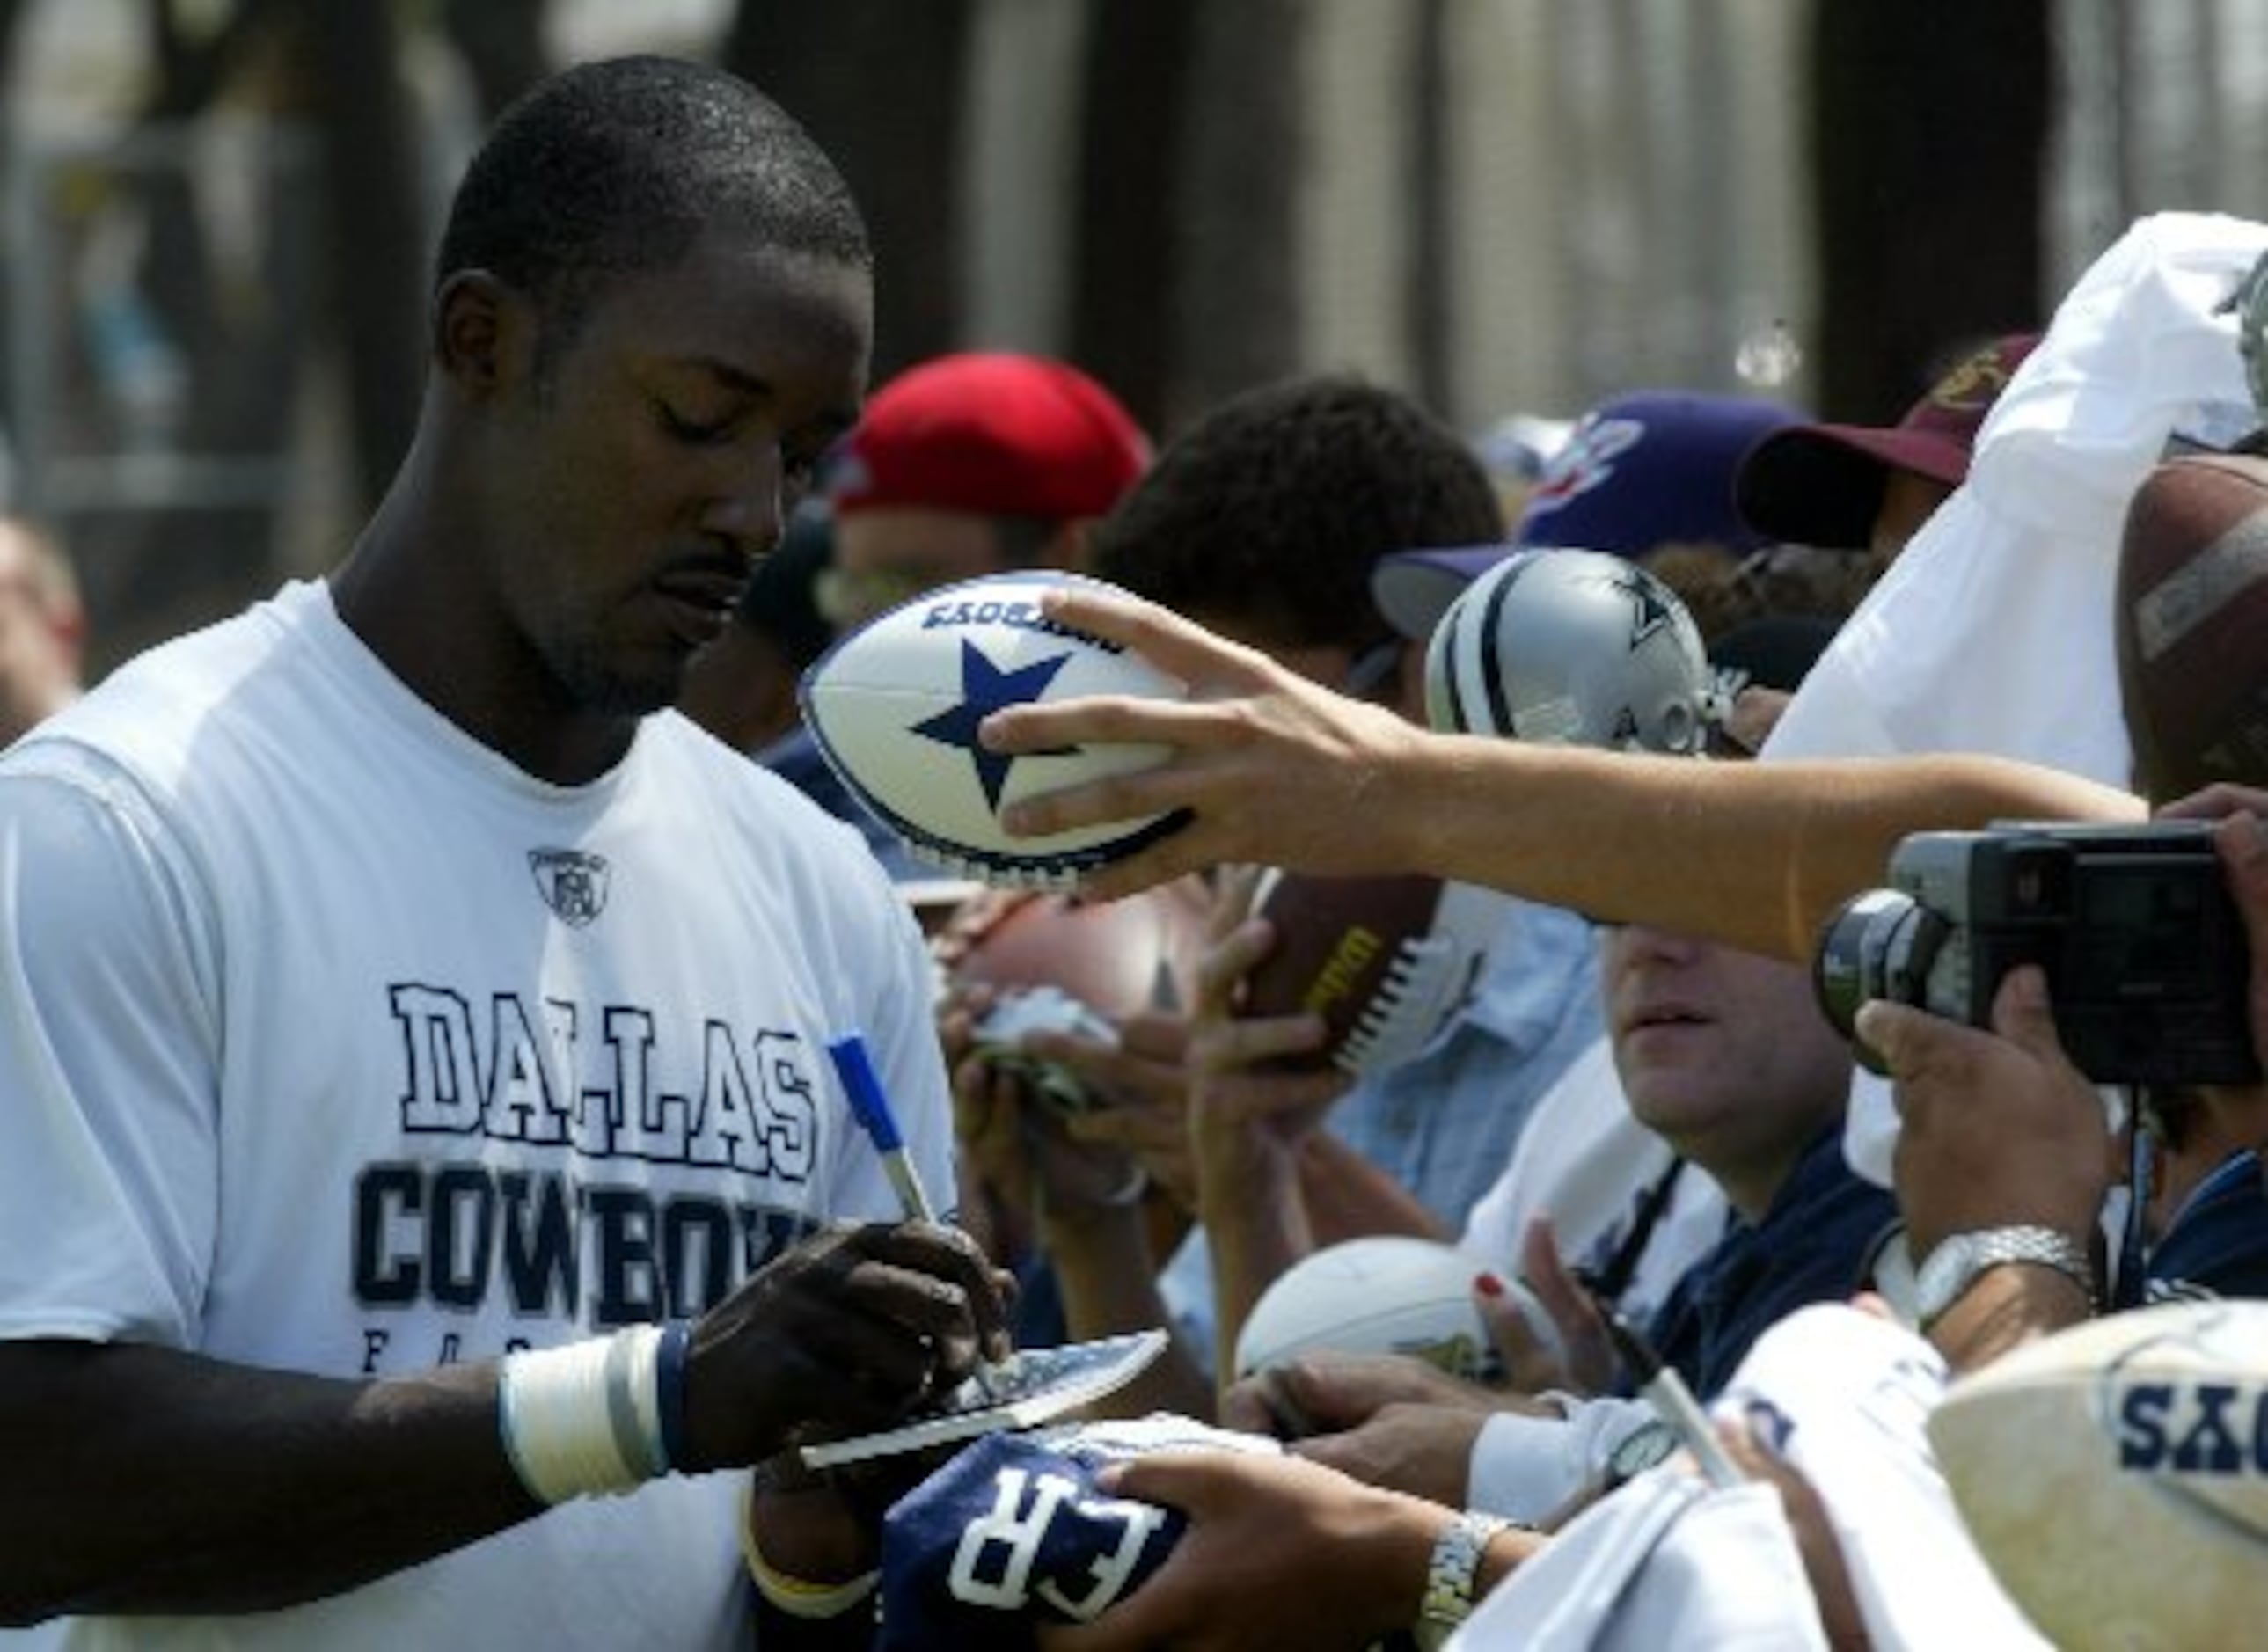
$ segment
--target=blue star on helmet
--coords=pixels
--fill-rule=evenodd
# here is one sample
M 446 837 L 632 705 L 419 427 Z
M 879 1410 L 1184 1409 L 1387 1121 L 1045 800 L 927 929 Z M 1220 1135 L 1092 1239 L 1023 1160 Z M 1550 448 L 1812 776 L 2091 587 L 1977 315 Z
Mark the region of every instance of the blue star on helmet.
M 1619 588 L 1633 600 L 1632 628 L 1629 645 L 1632 652 L 1651 635 L 1672 623 L 1672 611 L 1657 583 L 1637 569 L 1631 569 L 1620 574 L 1616 581 Z
M 990 806 L 996 810 L 1015 758 L 984 748 L 978 740 L 978 729 L 983 719 L 996 710 L 1038 700 L 1071 657 L 1068 651 L 1008 672 L 1001 672 L 974 643 L 964 637 L 961 643 L 961 702 L 911 727 L 910 733 L 968 753 Z

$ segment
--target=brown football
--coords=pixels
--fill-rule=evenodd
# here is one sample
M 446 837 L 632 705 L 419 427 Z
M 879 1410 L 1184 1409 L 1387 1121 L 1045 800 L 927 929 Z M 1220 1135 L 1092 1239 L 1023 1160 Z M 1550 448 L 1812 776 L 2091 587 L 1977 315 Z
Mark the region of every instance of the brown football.
M 1204 911 L 1203 893 L 1189 884 L 1176 883 L 1116 900 L 1094 903 L 1063 894 L 1012 895 L 990 892 L 976 895 L 968 909 L 932 942 L 949 985 L 1002 988 L 1054 987 L 1101 1014 L 1116 1018 L 1149 1007 L 1186 1004 L 1204 936 Z
M 2197 455 L 2165 461 L 2146 476 L 2129 502 L 2118 570 L 2116 632 L 2122 700 L 2136 760 L 2135 788 L 2154 803 L 2169 803 L 2217 781 L 2268 784 L 2268 459 L 2236 455 Z
M 1249 1018 L 1316 1012 L 1329 1030 L 1324 1048 L 1307 1066 L 1330 1064 L 1356 1075 L 1405 1060 L 1425 1043 L 1469 994 L 1486 937 L 1469 921 L 1475 892 L 1425 875 L 1334 878 L 1271 870 L 1255 893 L 1254 912 L 1271 923 L 1277 938 L 1270 952 L 1247 978 L 1241 1013 Z

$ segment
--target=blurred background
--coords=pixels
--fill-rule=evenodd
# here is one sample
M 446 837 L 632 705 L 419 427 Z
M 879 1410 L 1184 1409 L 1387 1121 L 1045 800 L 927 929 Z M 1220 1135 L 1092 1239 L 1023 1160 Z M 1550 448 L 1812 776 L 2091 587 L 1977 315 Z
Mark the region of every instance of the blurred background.
M 90 612 L 92 671 L 337 559 L 401 452 L 419 392 L 429 253 L 453 175 L 494 111 L 545 71 L 587 57 L 650 48 L 725 62 L 798 113 L 840 161 L 869 213 L 881 263 L 878 375 L 950 347 L 1013 347 L 1066 356 L 1110 384 L 1161 438 L 1220 395 L 1293 371 L 1350 367 L 1404 389 L 1475 434 L 1514 412 L 1558 417 L 1641 385 L 1769 393 L 1826 416 L 1892 421 L 1961 346 L 2043 319 L 2058 293 L 2139 213 L 2179 207 L 2268 217 L 2268 7 L 2241 0 L 0 0 L 7 261 L 0 269 L 0 503 L 48 522 L 76 560 Z

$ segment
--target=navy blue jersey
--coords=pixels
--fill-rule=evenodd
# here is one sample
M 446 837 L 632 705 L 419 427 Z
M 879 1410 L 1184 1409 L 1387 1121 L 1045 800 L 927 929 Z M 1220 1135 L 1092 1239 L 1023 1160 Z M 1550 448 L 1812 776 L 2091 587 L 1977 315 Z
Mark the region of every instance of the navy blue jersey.
M 1086 1621 L 1131 1592 L 1163 1562 L 1186 1523 L 1175 1510 L 1103 1494 L 1094 1482 L 1106 1465 L 1160 1450 L 1202 1448 L 1275 1451 L 1272 1440 L 1219 1430 L 1187 1419 L 1160 1416 L 1144 1420 L 985 1436 L 968 1446 L 894 1505 L 886 1517 L 882 1544 L 881 1627 L 876 1647 L 885 1652 L 939 1652 L 960 1648 L 1020 1648 L 1030 1647 L 1035 1620 Z
M 1877 1242 L 1898 1215 L 1893 1194 L 1856 1175 L 1843 1155 L 1840 1122 L 1819 1135 L 1785 1180 L 1760 1223 L 1732 1220 L 1723 1237 L 1682 1276 L 1648 1327 L 1654 1349 L 1705 1399 L 1725 1385 L 1755 1340 L 1768 1327 L 1805 1304 L 1846 1301 L 1859 1288 Z

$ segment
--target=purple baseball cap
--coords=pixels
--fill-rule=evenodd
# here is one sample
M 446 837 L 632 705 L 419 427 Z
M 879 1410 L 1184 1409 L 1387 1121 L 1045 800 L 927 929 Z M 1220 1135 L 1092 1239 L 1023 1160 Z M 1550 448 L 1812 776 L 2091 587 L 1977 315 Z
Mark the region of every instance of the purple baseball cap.
M 1639 391 L 1612 398 L 1587 413 L 1534 487 L 1512 538 L 1515 546 L 1580 547 L 1639 560 L 1669 545 L 1714 545 L 1737 557 L 1772 541 L 1742 517 L 1734 503 L 1734 480 L 1744 456 L 1771 433 L 1804 422 L 1802 415 L 1781 404 L 1756 398 L 1686 392 Z

